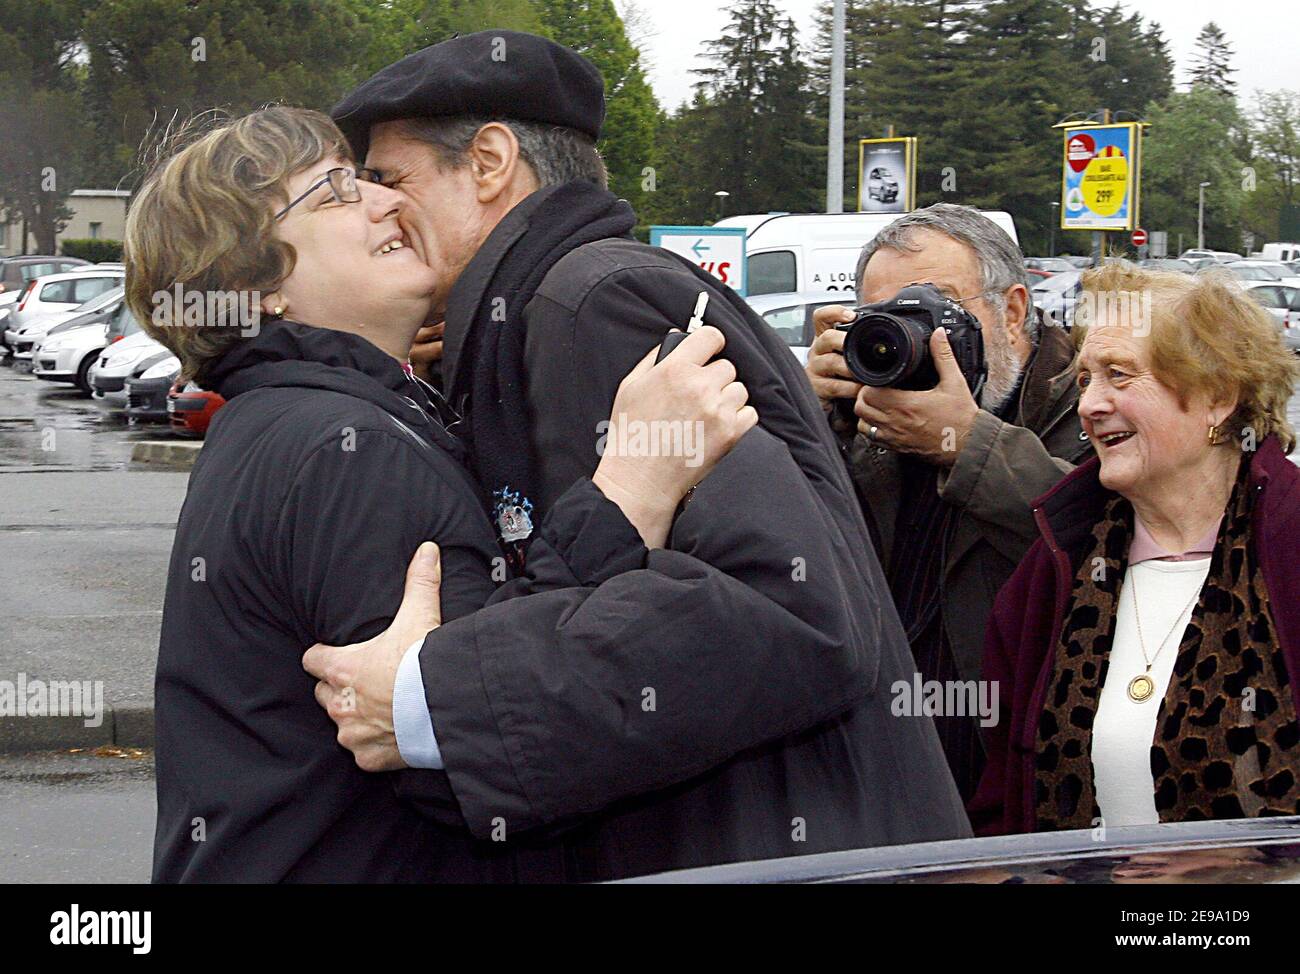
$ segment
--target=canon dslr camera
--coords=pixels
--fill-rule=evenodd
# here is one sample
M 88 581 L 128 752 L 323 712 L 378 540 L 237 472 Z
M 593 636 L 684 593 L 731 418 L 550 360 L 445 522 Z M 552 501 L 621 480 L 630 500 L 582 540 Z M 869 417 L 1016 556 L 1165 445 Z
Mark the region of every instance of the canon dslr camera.
M 973 396 L 978 397 L 987 375 L 981 326 L 978 320 L 953 300 L 945 296 L 931 283 L 907 285 L 890 299 L 857 308 L 855 320 L 837 327 L 846 332 L 843 351 L 847 366 L 857 381 L 869 386 L 916 390 L 932 390 L 938 383 L 938 375 L 929 351 L 930 338 L 936 328 L 945 328 L 957 362 Z

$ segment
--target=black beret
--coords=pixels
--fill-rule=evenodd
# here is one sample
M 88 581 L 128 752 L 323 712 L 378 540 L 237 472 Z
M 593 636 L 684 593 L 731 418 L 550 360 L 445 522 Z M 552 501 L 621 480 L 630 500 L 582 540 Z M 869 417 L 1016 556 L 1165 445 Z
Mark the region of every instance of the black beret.
M 343 99 L 330 113 L 350 143 L 358 161 L 365 161 L 371 125 L 396 119 L 441 116 L 491 116 L 570 127 L 598 139 L 605 114 L 604 81 L 598 69 L 582 55 L 546 38 L 511 30 L 487 30 L 451 39 L 423 49 L 382 69 Z

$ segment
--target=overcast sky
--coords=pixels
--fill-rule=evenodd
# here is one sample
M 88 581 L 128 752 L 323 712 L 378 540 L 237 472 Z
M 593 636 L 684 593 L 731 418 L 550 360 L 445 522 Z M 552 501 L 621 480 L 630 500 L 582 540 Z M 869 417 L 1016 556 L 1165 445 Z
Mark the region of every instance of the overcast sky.
M 1250 96 L 1257 89 L 1300 88 L 1296 57 L 1300 41 L 1300 4 L 1293 0 L 1182 0 L 1120 0 L 1125 7 L 1161 24 L 1175 59 L 1175 83 L 1183 87 L 1195 39 L 1202 25 L 1213 19 L 1226 34 L 1233 49 L 1239 93 Z M 695 77 L 689 69 L 700 65 L 702 42 L 719 36 L 727 23 L 727 7 L 713 0 L 635 0 L 652 33 L 645 43 L 651 65 L 650 80 L 662 105 L 671 110 L 690 98 Z M 805 45 L 811 42 L 813 15 L 819 0 L 778 0 L 778 5 L 794 17 Z M 1109 5 L 1110 0 L 1093 5 Z

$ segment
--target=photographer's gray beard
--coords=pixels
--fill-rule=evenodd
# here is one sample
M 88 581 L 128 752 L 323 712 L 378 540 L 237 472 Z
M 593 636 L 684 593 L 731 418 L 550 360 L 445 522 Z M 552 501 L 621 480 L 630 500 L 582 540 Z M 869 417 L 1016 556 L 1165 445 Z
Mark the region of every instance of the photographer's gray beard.
M 1007 339 L 1003 314 L 999 314 L 992 328 L 983 328 L 987 375 L 986 382 L 980 396 L 980 407 L 989 412 L 997 413 L 1014 393 L 1019 384 L 1024 366 Z

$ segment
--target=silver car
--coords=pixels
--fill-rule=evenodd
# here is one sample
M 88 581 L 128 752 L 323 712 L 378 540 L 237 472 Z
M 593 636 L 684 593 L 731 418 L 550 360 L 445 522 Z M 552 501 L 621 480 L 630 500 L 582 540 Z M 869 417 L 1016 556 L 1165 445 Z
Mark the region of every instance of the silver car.
M 105 293 L 122 286 L 125 274 L 119 270 L 72 272 L 51 275 L 34 280 L 20 299 L 8 319 L 4 333 L 5 341 L 17 360 L 30 359 L 35 345 L 41 341 L 49 328 L 76 315 L 88 312 Z
M 816 292 L 799 292 L 773 293 L 747 297 L 747 304 L 785 341 L 801 365 L 806 365 L 809 349 L 815 336 L 813 314 L 819 308 L 827 305 L 839 304 L 854 308 L 857 302 L 853 291 L 820 291 Z

